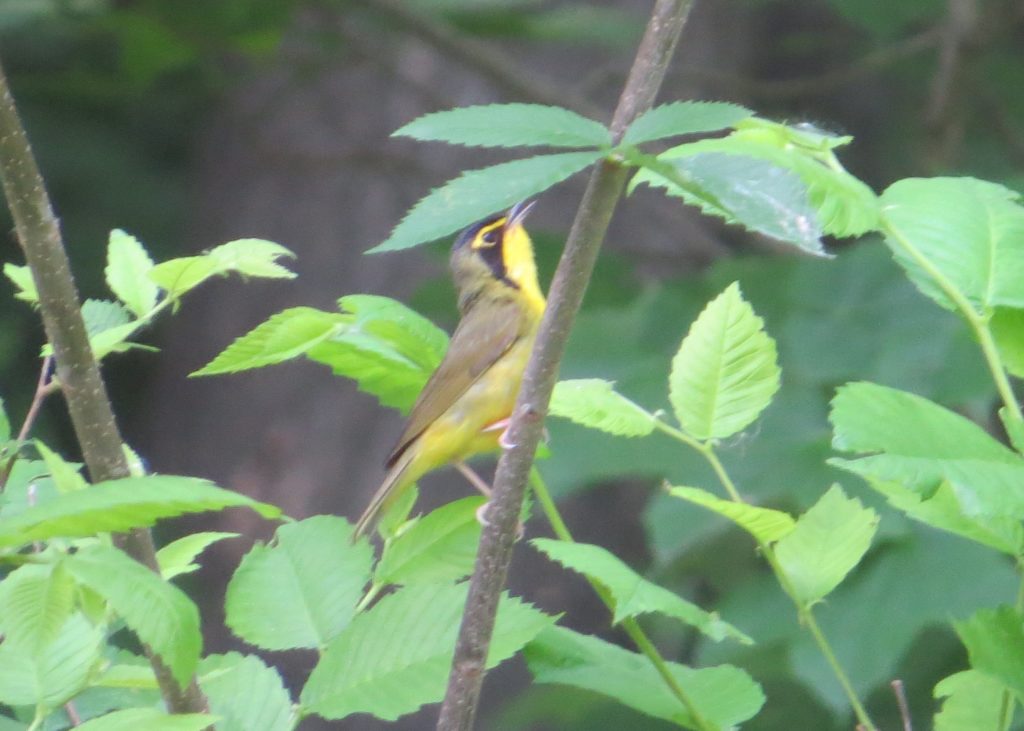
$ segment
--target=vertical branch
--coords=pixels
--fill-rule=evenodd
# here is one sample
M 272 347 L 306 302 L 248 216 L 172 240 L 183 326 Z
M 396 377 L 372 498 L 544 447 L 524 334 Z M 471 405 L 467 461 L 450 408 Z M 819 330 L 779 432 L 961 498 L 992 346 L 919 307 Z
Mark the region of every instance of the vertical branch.
M 542 424 L 571 328 L 577 314 L 603 240 L 627 176 L 628 169 L 609 158 L 595 167 L 575 218 L 551 286 L 547 308 L 508 429 L 509 440 L 515 446 L 502 455 L 495 475 L 493 496 L 488 511 L 489 524 L 484 527 L 454 655 L 449 681 L 437 728 L 441 731 L 469 731 L 473 725 L 497 608 L 511 558 L 525 486 L 542 430 Z M 657 0 L 613 117 L 611 130 L 616 143 L 635 117 L 648 109 L 653 103 L 686 20 L 692 0 Z
M 53 346 L 56 374 L 66 399 L 73 427 L 92 481 L 97 481 L 127 477 L 129 470 L 108 396 L 90 345 L 80 309 L 80 303 L 56 218 L 26 135 L 21 123 L 3 71 L 0 66 L 0 176 L 19 240 L 37 288 L 41 313 L 48 340 Z M 168 709 L 172 712 L 198 712 L 204 710 L 205 702 L 194 681 L 185 689 L 180 688 L 162 661 L 147 650 Z M 136 560 L 155 571 L 157 566 L 154 546 L 148 530 L 140 529 L 118 537 L 118 545 Z

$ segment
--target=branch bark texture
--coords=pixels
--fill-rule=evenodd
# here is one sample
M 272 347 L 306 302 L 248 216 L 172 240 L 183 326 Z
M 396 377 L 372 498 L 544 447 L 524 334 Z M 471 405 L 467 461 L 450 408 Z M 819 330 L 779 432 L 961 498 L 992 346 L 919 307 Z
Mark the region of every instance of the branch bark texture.
M 547 307 L 507 433 L 514 447 L 503 454 L 498 464 L 493 492 L 462 619 L 447 690 L 437 727 L 441 731 L 469 731 L 473 726 L 497 608 L 511 558 L 525 487 L 543 426 L 543 421 L 569 336 L 617 202 L 627 178 L 628 170 L 613 160 L 605 160 L 594 169 L 575 218 L 551 286 Z M 610 125 L 616 143 L 633 119 L 651 107 L 661 85 L 693 0 L 657 0 Z
M 0 66 L 0 176 L 19 240 L 37 288 L 44 327 L 49 341 L 53 346 L 56 374 L 66 399 L 73 427 L 91 478 L 96 481 L 128 477 L 129 469 L 108 396 L 89 342 L 80 307 L 80 303 L 56 217 L 14 103 L 4 72 Z M 168 709 L 173 713 L 199 712 L 205 709 L 205 701 L 194 680 L 186 689 L 180 688 L 162 662 L 147 650 Z M 118 545 L 136 560 L 153 570 L 157 570 L 155 550 L 149 530 L 140 529 L 118 537 Z

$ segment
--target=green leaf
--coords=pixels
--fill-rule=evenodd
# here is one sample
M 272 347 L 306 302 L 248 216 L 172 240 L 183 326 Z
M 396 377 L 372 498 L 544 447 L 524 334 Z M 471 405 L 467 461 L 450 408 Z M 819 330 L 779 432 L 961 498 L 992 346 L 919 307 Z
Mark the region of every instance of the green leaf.
M 74 585 L 61 563 L 56 564 L 25 565 L 10 573 L 0 584 L 0 632 L 8 643 L 17 643 L 38 656 L 58 635 L 74 609 Z
M 54 537 L 85 537 L 104 532 L 122 532 L 132 528 L 152 526 L 159 519 L 190 513 L 203 512 L 231 507 L 249 507 L 267 519 L 281 515 L 278 508 L 221 488 L 197 478 L 160 475 L 126 478 L 97 483 L 89 488 L 56 496 L 9 517 L 0 517 L 0 547 L 17 546 Z
M 169 580 L 177 576 L 194 572 L 201 567 L 193 560 L 208 547 L 214 543 L 229 538 L 236 537 L 241 534 L 229 532 L 201 532 L 187 535 L 168 544 L 157 551 L 156 557 L 160 568 L 161 575 L 165 580 Z
M 622 144 L 634 145 L 673 136 L 717 131 L 731 126 L 737 122 L 752 115 L 751 111 L 739 105 L 719 102 L 679 101 L 655 107 L 642 114 L 631 123 L 622 140 Z
M 349 626 L 329 644 L 302 690 L 301 709 L 332 719 L 340 719 L 355 713 L 369 713 L 384 720 L 394 720 L 426 704 L 440 701 L 444 694 L 460 618 L 465 604 L 467 586 L 463 585 L 413 585 L 385 597 L 369 610 L 357 616 Z M 515 653 L 555 619 L 518 600 L 504 596 L 500 602 L 486 667 L 493 667 Z
M 996 306 L 1024 308 L 1024 208 L 1018 203 L 1018 193 L 997 184 L 970 178 L 902 179 L 888 188 L 881 197 L 888 243 L 896 260 L 905 268 L 909 277 L 922 292 L 946 308 L 955 310 L 955 305 L 941 289 L 930 273 L 905 250 L 908 245 L 913 247 L 928 264 L 948 281 L 978 309 L 985 312 Z
M 695 628 L 715 641 L 720 641 L 728 637 L 749 645 L 753 641 L 742 632 L 712 613 L 707 612 L 666 589 L 646 580 L 613 554 L 600 546 L 539 538 L 531 541 L 533 546 L 568 569 L 578 572 L 598 582 L 609 591 L 614 603 L 613 623 L 618 624 L 624 619 L 650 613 L 658 613 L 671 617 Z
M 1024 378 L 1024 309 L 1018 308 L 996 307 L 989 322 L 989 327 L 994 338 L 1004 366 L 1008 372 L 1020 378 Z
M 969 517 L 964 514 L 955 492 L 948 482 L 943 482 L 931 496 L 926 498 L 897 482 L 875 479 L 868 476 L 869 484 L 878 492 L 885 496 L 890 504 L 912 518 L 933 527 L 953 533 L 1016 557 L 1024 554 L 1024 530 L 1019 519 L 1010 518 L 977 516 Z
M 156 305 L 159 292 L 158 288 L 148 275 L 153 266 L 153 262 L 143 246 L 135 237 L 119 229 L 115 229 L 110 232 L 105 273 L 107 283 L 111 290 L 128 309 L 138 317 L 142 317 L 150 312 Z
M 873 509 L 863 507 L 859 499 L 847 497 L 838 485 L 833 485 L 814 506 L 798 518 L 795 528 L 780 540 L 775 547 L 776 557 L 794 590 L 796 599 L 806 605 L 813 604 L 831 592 L 860 561 L 869 548 L 878 526 L 878 516 Z
M 561 627 L 553 627 L 543 631 L 527 647 L 524 653 L 530 670 L 537 682 L 569 685 L 603 694 L 647 715 L 667 720 L 691 729 L 699 728 L 690 714 L 668 688 L 658 672 L 645 657 L 597 638 L 577 633 Z M 753 717 L 765 702 L 759 685 L 742 670 L 728 665 L 697 669 L 669 662 L 669 672 L 685 690 L 702 716 L 720 729 L 731 728 Z
M 701 489 L 690 487 L 671 487 L 668 492 L 672 495 L 709 509 L 728 519 L 749 533 L 760 542 L 769 543 L 777 541 L 792 532 L 796 524 L 789 515 L 781 511 L 721 499 Z
M 37 292 L 30 268 L 26 266 L 9 263 L 4 263 L 3 272 L 17 288 L 14 298 L 33 304 L 37 304 L 39 300 L 38 292 Z
M 603 125 L 566 109 L 535 104 L 495 104 L 460 108 L 424 115 L 394 132 L 392 136 L 403 136 L 421 140 L 431 140 L 471 146 L 497 147 L 544 146 L 573 148 L 590 147 L 608 147 L 611 143 L 610 133 Z
M 275 543 L 270 546 L 256 545 L 243 559 L 229 583 L 225 602 L 226 622 L 235 634 L 252 644 L 265 649 L 322 648 L 351 622 L 371 572 L 372 550 L 366 541 L 351 543 L 352 528 L 343 518 L 321 515 L 281 526 L 275 535 Z
M 648 163 L 646 168 L 664 180 L 667 192 L 681 197 L 688 203 L 699 206 L 706 214 L 718 216 L 730 223 L 741 225 L 753 232 L 796 246 L 805 252 L 817 255 L 825 255 L 821 242 L 823 230 L 809 198 L 809 188 L 798 175 L 785 167 L 755 158 L 711 152 Z
M 406 530 L 386 544 L 380 560 L 375 569 L 374 582 L 380 585 L 400 584 L 406 585 L 455 581 L 472 573 L 481 529 L 475 513 L 486 501 L 481 497 L 469 497 L 447 504 L 418 519 Z
M 537 156 L 504 163 L 477 170 L 467 171 L 421 199 L 406 215 L 384 242 L 369 251 L 376 252 L 400 250 L 443 237 L 469 225 L 495 212 L 509 207 L 549 188 L 587 167 L 603 156 L 601 151 L 590 151 Z
M 82 306 L 82 316 L 86 326 L 87 332 L 91 338 L 105 331 L 128 324 L 131 318 L 128 311 L 119 303 L 107 300 L 87 299 Z
M 649 435 L 655 429 L 653 416 L 632 401 L 615 391 L 613 382 L 600 379 L 577 379 L 558 382 L 555 386 L 550 405 L 550 414 L 565 418 L 581 425 L 616 435 L 632 437 Z
M 1021 661 L 1021 653 L 1024 646 L 1024 617 L 1013 607 L 1004 605 L 997 608 L 986 608 L 978 610 L 967 620 L 953 623 L 958 635 L 967 649 L 970 662 L 972 668 L 998 680 L 1006 687 L 1019 696 L 1024 695 L 1024 665 Z
M 708 305 L 693 324 L 673 359 L 669 383 L 669 396 L 680 425 L 695 438 L 702 440 L 729 437 L 751 424 L 770 403 L 780 384 L 780 372 L 777 362 L 775 342 L 764 332 L 763 322 L 743 298 L 738 283 L 734 283 Z
M 878 453 L 855 460 L 829 460 L 832 464 L 859 474 L 887 481 L 898 481 L 924 496 L 931 495 L 944 480 L 951 485 L 964 516 L 1024 518 L 1024 460 L 994 439 L 978 426 L 965 418 L 919 396 L 869 383 L 853 383 L 841 387 L 833 400 L 830 418 L 834 427 L 833 447 L 841 450 Z
M 195 670 L 201 649 L 202 641 L 199 629 L 199 613 L 194 603 L 176 586 L 162 580 L 159 576 L 118 549 L 101 545 L 95 545 L 80 551 L 66 559 L 65 565 L 78 582 L 88 587 L 106 600 L 112 608 L 138 636 L 140 640 L 160 656 L 180 685 L 185 686 Z
M 377 397 L 383 405 L 408 411 L 430 376 L 440 363 L 448 346 L 448 336 L 444 331 L 403 304 L 389 298 L 369 295 L 351 295 L 338 300 L 348 324 L 343 330 L 311 349 L 307 357 L 330 366 L 335 374 L 354 379 L 361 390 Z
M 956 673 L 940 681 L 934 688 L 935 699 L 942 699 L 942 708 L 934 717 L 934 731 L 976 731 L 980 728 L 998 728 L 1004 686 L 994 678 L 976 670 L 969 670 Z
M 339 332 L 345 327 L 345 317 L 337 313 L 330 313 L 307 307 L 295 307 L 280 312 L 235 341 L 203 368 L 194 372 L 189 376 L 200 376 L 230 373 L 276 364 L 305 354 L 315 346 Z
M 219 719 L 214 715 L 193 713 L 169 715 L 155 708 L 133 708 L 115 711 L 89 720 L 76 727 L 77 731 L 138 731 L 143 728 L 147 731 L 203 731 Z M 217 729 L 221 728 L 218 722 Z
M 87 622 L 80 613 L 68 618 L 54 640 L 42 652 L 37 653 L 19 643 L 7 641 L 0 644 L 0 703 L 14 706 L 41 705 L 45 708 L 56 708 L 80 691 L 85 685 L 100 659 L 102 633 Z
M 293 253 L 276 243 L 258 239 L 241 239 L 220 245 L 201 255 L 173 259 L 154 266 L 149 273 L 150 279 L 166 291 L 168 297 L 178 298 L 211 277 L 236 272 L 244 276 L 268 278 L 292 278 L 296 275 L 276 262 L 280 257 L 294 257 Z
M 295 726 L 296 720 L 289 695 L 278 672 L 253 655 L 244 656 L 237 653 L 204 657 L 199 666 L 199 679 L 200 687 L 209 702 L 210 711 L 218 717 L 216 731 L 289 731 Z
M 779 166 L 795 173 L 807 187 L 808 198 L 817 213 L 816 219 L 826 233 L 837 237 L 858 236 L 876 228 L 879 217 L 879 200 L 868 186 L 844 170 L 833 153 L 833 148 L 848 143 L 850 137 L 836 137 L 802 128 L 796 128 L 756 118 L 750 118 L 737 123 L 738 129 L 726 137 L 702 140 L 673 148 L 659 155 L 657 160 L 664 163 L 704 153 L 718 153 L 742 158 L 753 158 Z M 673 191 L 673 183 L 658 174 L 657 167 L 648 166 L 637 173 L 630 185 L 631 189 L 641 183 L 668 188 L 670 193 L 687 197 L 686 186 Z M 697 205 L 714 207 L 714 202 L 700 199 L 699 192 L 691 192 Z
M 35 439 L 34 444 L 45 463 L 55 486 L 62 493 L 66 493 L 84 489 L 90 486 L 80 472 L 81 465 L 67 462 L 59 455 L 40 441 Z

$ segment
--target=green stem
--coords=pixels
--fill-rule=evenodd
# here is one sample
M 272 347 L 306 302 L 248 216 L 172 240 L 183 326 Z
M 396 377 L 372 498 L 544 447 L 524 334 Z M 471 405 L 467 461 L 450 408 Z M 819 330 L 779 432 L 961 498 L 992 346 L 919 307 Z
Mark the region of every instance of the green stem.
M 883 215 L 881 230 L 887 237 L 901 248 L 923 270 L 927 273 L 954 305 L 974 332 L 1000 397 L 1012 420 L 1019 422 L 1024 421 L 1024 414 L 1014 392 L 989 326 L 990 315 L 978 313 L 971 303 L 939 269 L 895 227 Z M 1002 695 L 997 731 L 1007 731 L 1012 720 L 1015 697 L 1007 689 Z M 1017 605 L 1018 611 L 1024 610 L 1024 576 L 1022 576 Z
M 771 545 L 755 537 L 759 549 L 771 568 L 783 590 L 795 605 L 800 623 L 807 628 L 819 650 L 825 658 L 841 686 L 861 726 L 870 731 L 877 731 L 875 727 L 826 637 L 817 622 L 810 608 L 799 599 L 790 579 L 779 562 Z M 715 451 L 711 441 L 702 442 L 656 417 L 654 423 L 657 429 L 697 450 L 708 462 L 726 491 L 734 502 L 745 503 L 736 486 Z
M 667 661 L 662 657 L 653 643 L 634 618 L 630 617 L 622 620 L 621 625 L 636 646 L 649 660 L 672 693 L 681 703 L 699 730 L 715 731 L 716 726 L 702 715 L 691 696 L 684 689 L 672 673 Z M 562 541 L 571 543 L 575 542 L 537 468 L 533 467 L 530 472 L 530 485 L 556 536 Z M 584 577 L 608 609 L 614 613 L 614 602 L 609 591 L 603 586 L 588 576 Z
M 996 387 L 1005 406 L 1016 422 L 1024 420 L 1024 414 L 1014 393 L 988 324 L 989 316 L 978 313 L 966 296 L 939 270 L 901 233 L 882 215 L 881 231 L 913 259 L 915 263 L 931 277 L 965 319 L 977 338 Z

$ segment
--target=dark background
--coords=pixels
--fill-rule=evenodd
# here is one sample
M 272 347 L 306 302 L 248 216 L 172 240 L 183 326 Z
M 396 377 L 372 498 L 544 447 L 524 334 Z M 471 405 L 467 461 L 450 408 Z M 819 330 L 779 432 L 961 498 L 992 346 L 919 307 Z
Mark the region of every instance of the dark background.
M 107 233 L 118 226 L 139 237 L 159 261 L 246 236 L 274 240 L 295 251 L 296 280 L 208 283 L 144 338 L 163 352 L 113 356 L 105 371 L 126 438 L 158 472 L 200 475 L 282 507 L 295 518 L 326 512 L 356 517 L 382 475 L 381 463 L 400 427 L 398 417 L 317 365 L 303 361 L 231 377 L 187 379 L 235 338 L 286 306 L 330 308 L 345 293 L 398 296 L 450 329 L 455 319 L 451 289 L 444 276 L 446 243 L 395 254 L 364 256 L 418 198 L 460 171 L 510 158 L 507 154 L 389 138 L 390 132 L 426 111 L 511 100 L 564 104 L 607 122 L 651 5 L 629 0 L 595 4 L 529 0 L 326 0 L 0 1 L 0 54 L 58 211 L 83 296 L 105 297 L 102 269 Z M 826 406 L 836 385 L 857 378 L 910 388 L 991 424 L 991 391 L 964 329 L 906 285 L 878 242 L 831 242 L 836 261 L 794 256 L 642 188 L 619 208 L 562 375 L 608 377 L 650 408 L 664 407 L 668 360 L 702 304 L 736 278 L 778 342 L 785 386 L 765 418 L 725 452 L 743 492 L 790 510 L 808 506 L 840 475 L 822 463 L 830 453 Z M 1009 1 L 697 0 L 660 98 L 737 101 L 772 119 L 813 124 L 854 137 L 843 163 L 878 190 L 902 176 L 972 174 L 1024 189 L 1024 4 Z M 839 729 L 853 727 L 838 690 L 744 537 L 657 493 L 661 478 L 713 487 L 698 460 L 667 441 L 617 441 L 554 422 L 551 459 L 541 466 L 579 538 L 603 544 L 666 585 L 713 608 L 760 641 L 754 651 L 706 646 L 672 626 L 653 626 L 666 653 L 681 662 L 741 662 L 764 684 L 770 702 L 749 729 Z M 890 729 L 899 722 L 886 683 L 897 675 L 907 681 L 918 730 L 929 727 L 934 682 L 965 664 L 955 636 L 942 624 L 1013 595 L 1011 567 L 960 540 L 918 529 L 885 509 L 878 545 L 863 567 L 820 610 L 822 621 L 878 721 Z M 526 687 L 526 671 L 514 664 L 489 678 L 480 728 L 662 728 L 593 696 L 562 688 Z M 0 391 L 15 422 L 22 417 L 35 382 L 42 328 L 33 314 L 0 286 Z M 585 630 L 617 637 L 586 587 L 522 546 L 515 561 L 513 589 Z M 273 528 L 241 513 L 218 519 L 217 527 L 247 534 L 214 549 L 188 589 L 203 603 L 209 652 L 239 646 L 219 624 L 224 581 L 243 551 Z M 582 188 L 575 178 L 543 196 L 531 220 L 543 272 L 551 272 Z M 62 406 L 52 401 L 37 434 L 75 454 Z M 425 480 L 427 507 L 466 492 L 452 472 Z M 271 656 L 298 685 L 313 657 Z M 399 723 L 400 728 L 431 728 L 436 710 L 430 709 Z M 0 259 L 22 263 L 13 235 L 0 238 Z M 374 728 L 373 721 L 355 720 L 302 728 Z M 847 476 L 843 487 L 877 504 Z

